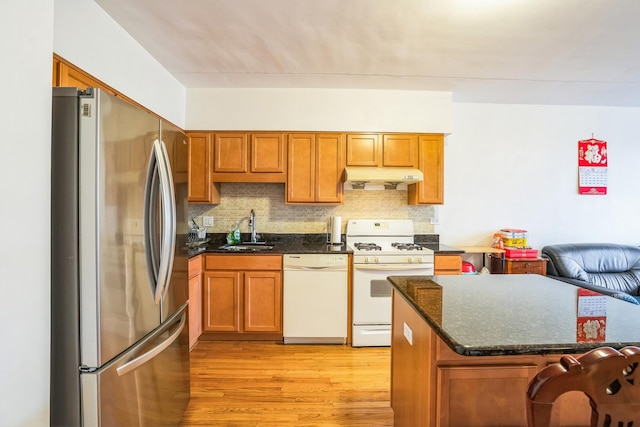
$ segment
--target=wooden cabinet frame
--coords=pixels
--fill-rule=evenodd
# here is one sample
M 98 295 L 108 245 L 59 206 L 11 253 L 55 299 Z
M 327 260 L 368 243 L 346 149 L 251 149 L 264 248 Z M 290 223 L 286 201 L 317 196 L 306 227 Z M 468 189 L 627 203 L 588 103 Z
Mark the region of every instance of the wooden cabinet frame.
M 344 134 L 336 133 L 293 133 L 288 135 L 288 146 L 287 150 L 288 156 L 286 204 L 343 204 L 344 186 L 343 181 L 345 140 Z
M 347 134 L 346 138 L 346 166 L 397 167 L 418 167 L 418 136 L 414 134 L 399 133 L 393 134 L 374 134 Z
M 193 348 L 202 332 L 202 291 L 203 285 L 202 280 L 203 274 L 203 257 L 200 255 L 190 259 L 188 263 L 189 297 L 189 348 Z
M 429 204 L 444 204 L 444 136 L 441 134 L 431 134 L 429 135 L 420 135 L 418 142 L 418 168 L 424 173 L 424 181 L 420 183 L 412 184 L 408 186 L 408 204 L 412 205 Z
M 203 298 L 203 332 L 200 339 L 247 340 L 282 340 L 282 255 L 215 255 L 205 255 L 205 264 Z
M 213 132 L 214 137 L 213 148 L 213 166 L 212 177 L 214 182 L 286 182 L 286 143 L 284 134 L 275 132 Z
M 188 199 L 189 203 L 193 203 L 216 204 L 220 203 L 220 184 L 213 183 L 212 176 L 213 148 L 213 134 L 210 132 L 188 132 L 187 135 L 189 139 L 188 156 Z
M 462 262 L 462 256 L 457 254 L 434 254 L 434 275 L 457 275 L 461 274 Z
M 447 346 L 430 326 L 404 298 L 395 288 L 392 295 L 393 306 L 391 374 L 391 405 L 394 411 L 394 427 L 457 427 L 465 425 L 488 427 L 499 425 L 526 425 L 526 390 L 528 382 L 540 369 L 560 359 L 561 355 L 462 356 Z M 589 425 L 590 408 L 588 398 L 580 392 L 568 392 L 555 401 L 551 427 L 564 426 Z

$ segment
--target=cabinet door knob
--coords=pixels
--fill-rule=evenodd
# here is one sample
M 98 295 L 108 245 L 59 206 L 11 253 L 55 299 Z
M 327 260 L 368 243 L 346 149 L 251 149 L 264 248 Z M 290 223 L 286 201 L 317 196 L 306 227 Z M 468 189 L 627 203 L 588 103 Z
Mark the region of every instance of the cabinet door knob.
M 531 266 L 530 262 L 526 262 L 525 265 L 526 268 L 529 268 Z

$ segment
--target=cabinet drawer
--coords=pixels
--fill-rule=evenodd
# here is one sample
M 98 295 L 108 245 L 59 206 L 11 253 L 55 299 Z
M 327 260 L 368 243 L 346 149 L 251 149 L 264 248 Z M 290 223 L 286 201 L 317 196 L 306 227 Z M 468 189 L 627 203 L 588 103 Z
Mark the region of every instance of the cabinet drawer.
M 491 273 L 496 274 L 535 274 L 546 275 L 547 266 L 546 259 L 536 258 L 538 259 L 505 259 L 498 255 L 498 256 L 492 254 L 490 257 L 490 261 Z
M 434 255 L 434 275 L 452 275 L 461 274 L 462 261 L 462 257 L 459 255 Z
M 546 275 L 546 262 L 543 260 L 506 260 L 506 269 L 508 274 L 535 274 Z
M 205 264 L 205 270 L 273 270 L 280 271 L 282 268 L 282 255 L 206 255 Z

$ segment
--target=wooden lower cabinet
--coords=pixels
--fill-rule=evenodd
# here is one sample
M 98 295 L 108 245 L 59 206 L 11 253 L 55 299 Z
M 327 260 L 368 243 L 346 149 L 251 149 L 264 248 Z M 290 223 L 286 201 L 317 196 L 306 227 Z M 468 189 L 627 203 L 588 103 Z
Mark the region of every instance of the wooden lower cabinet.
M 189 290 L 189 348 L 191 349 L 196 343 L 202 332 L 202 260 L 202 254 L 189 260 L 188 268 L 189 274 L 188 284 Z
M 282 274 L 281 270 L 282 260 L 281 255 L 206 255 L 203 294 L 203 339 L 273 340 L 282 338 Z
M 434 275 L 460 275 L 462 267 L 462 259 L 461 255 L 451 255 L 436 254 L 434 257 Z
M 537 372 L 548 364 L 558 361 L 562 355 L 474 356 L 462 356 L 449 348 L 404 298 L 394 290 L 393 295 L 391 378 L 391 403 L 394 413 L 394 427 L 458 427 L 462 426 L 491 427 L 499 426 L 526 427 L 526 392 L 529 382 Z M 550 427 L 581 426 L 588 427 L 590 423 L 590 408 L 587 397 L 578 392 L 569 392 L 561 396 L 555 403 Z
M 479 419 L 484 425 L 526 426 L 526 412 L 521 411 L 526 404 L 526 394 L 522 391 L 527 389 L 528 384 L 538 370 L 537 365 L 525 365 L 463 366 L 441 367 L 437 368 L 437 395 L 441 397 L 440 414 L 439 421 L 441 425 L 454 426 L 467 426 L 476 425 Z

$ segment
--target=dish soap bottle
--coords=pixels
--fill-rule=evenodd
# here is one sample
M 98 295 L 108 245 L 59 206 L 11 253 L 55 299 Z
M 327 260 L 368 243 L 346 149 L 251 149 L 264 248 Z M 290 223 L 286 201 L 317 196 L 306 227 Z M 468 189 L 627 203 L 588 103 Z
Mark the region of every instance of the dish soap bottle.
M 230 229 L 230 230 L 227 235 L 226 239 L 228 244 L 239 244 L 241 240 L 241 235 L 238 222 Z

